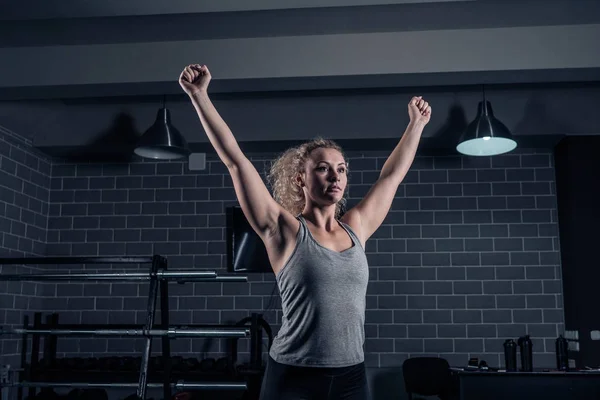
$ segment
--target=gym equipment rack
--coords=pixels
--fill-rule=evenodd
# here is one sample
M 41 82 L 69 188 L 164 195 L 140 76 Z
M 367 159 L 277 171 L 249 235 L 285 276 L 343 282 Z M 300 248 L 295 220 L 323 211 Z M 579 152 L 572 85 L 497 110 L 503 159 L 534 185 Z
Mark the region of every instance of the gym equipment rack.
M 194 282 L 247 282 L 247 276 L 219 276 L 213 271 L 181 270 L 167 271 L 167 258 L 155 254 L 151 257 L 18 257 L 0 258 L 0 265 L 103 264 L 151 264 L 150 272 L 122 272 L 110 273 L 80 272 L 76 273 L 0 274 L 0 281 L 42 281 L 46 282 L 61 281 L 150 281 L 146 312 L 145 324 L 141 327 L 103 328 L 88 329 L 66 326 L 61 329 L 56 329 L 51 326 L 47 330 L 41 323 L 41 314 L 36 313 L 33 329 L 29 324 L 26 316 L 23 328 L 0 328 L 0 335 L 22 335 L 21 363 L 25 366 L 27 349 L 27 335 L 33 335 L 32 350 L 32 364 L 37 363 L 39 352 L 39 335 L 56 336 L 105 336 L 144 337 L 145 341 L 141 359 L 138 382 L 52 382 L 30 381 L 25 367 L 25 380 L 0 384 L 0 393 L 3 386 L 14 386 L 19 388 L 18 399 L 22 400 L 22 388 L 29 388 L 30 398 L 35 392 L 36 388 L 51 387 L 96 388 L 137 388 L 136 396 L 141 400 L 146 400 L 146 388 L 163 387 L 164 399 L 171 399 L 171 390 L 197 389 L 208 390 L 243 390 L 247 388 L 246 382 L 186 382 L 182 380 L 171 382 L 171 362 L 170 339 L 180 337 L 241 338 L 250 336 L 250 329 L 245 327 L 179 327 L 169 326 L 168 287 L 169 280 L 179 283 Z M 153 337 L 161 337 L 162 355 L 164 361 L 163 382 L 148 382 L 148 367 Z M 154 319 L 158 293 L 160 289 L 161 326 L 156 327 Z

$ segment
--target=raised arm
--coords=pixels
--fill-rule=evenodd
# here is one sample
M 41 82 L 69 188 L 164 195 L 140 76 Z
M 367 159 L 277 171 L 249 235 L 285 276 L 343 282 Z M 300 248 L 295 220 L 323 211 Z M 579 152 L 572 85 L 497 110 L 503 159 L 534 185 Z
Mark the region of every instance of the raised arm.
M 246 217 L 255 231 L 262 237 L 274 231 L 277 226 L 281 213 L 285 212 L 281 206 L 274 200 L 264 184 L 259 174 L 253 165 L 243 153 L 229 127 L 221 117 L 210 100 L 207 91 L 211 76 L 210 72 L 207 67 L 194 64 L 185 68 L 180 75 L 179 82 L 181 86 L 190 98 L 197 112 L 203 127 L 212 145 L 215 149 L 219 157 L 226 166 L 232 178 L 237 198 Z
M 378 179 L 361 201 L 343 216 L 352 226 L 359 226 L 361 239 L 364 243 L 379 227 L 388 213 L 398 187 L 406 175 L 414 159 L 423 129 L 430 119 L 431 113 L 431 106 L 419 96 L 412 98 L 408 105 L 408 110 L 410 121 L 401 139 L 384 164 Z

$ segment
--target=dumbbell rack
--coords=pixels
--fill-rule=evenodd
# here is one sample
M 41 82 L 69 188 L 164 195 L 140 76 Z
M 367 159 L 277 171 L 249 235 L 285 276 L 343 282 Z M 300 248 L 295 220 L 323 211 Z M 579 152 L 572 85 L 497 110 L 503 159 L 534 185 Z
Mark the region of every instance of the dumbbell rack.
M 137 399 L 145 400 L 148 387 L 163 387 L 164 399 L 171 399 L 171 390 L 209 390 L 244 390 L 248 387 L 245 382 L 171 382 L 171 368 L 170 339 L 178 337 L 242 338 L 250 336 L 250 329 L 243 327 L 211 327 L 184 328 L 169 326 L 168 287 L 169 280 L 179 283 L 194 282 L 247 282 L 247 276 L 217 276 L 216 272 L 189 270 L 167 271 L 167 258 L 159 255 L 148 257 L 24 257 L 0 258 L 0 265 L 105 264 L 151 264 L 150 272 L 80 273 L 0 274 L 0 281 L 43 281 L 47 282 L 68 281 L 119 281 L 150 282 L 146 312 L 145 325 L 136 327 L 95 326 L 63 326 L 59 330 L 55 325 L 45 326 L 41 325 L 41 315 L 37 315 L 33 327 L 29 327 L 26 319 L 23 328 L 0 328 L 0 335 L 22 335 L 22 363 L 25 368 L 27 335 L 33 335 L 32 354 L 32 363 L 37 361 L 39 350 L 39 339 L 41 335 L 56 338 L 60 336 L 93 336 L 142 337 L 146 339 L 142 354 L 138 382 L 46 382 L 31 380 L 29 375 L 32 365 L 24 369 L 25 376 L 4 386 L 19 387 L 19 400 L 21 400 L 23 388 L 29 388 L 30 396 L 35 393 L 36 388 L 52 387 L 87 388 L 137 388 Z M 162 382 L 148 382 L 148 370 L 153 337 L 161 337 L 164 369 Z M 154 320 L 158 293 L 160 289 L 161 325 L 157 327 Z

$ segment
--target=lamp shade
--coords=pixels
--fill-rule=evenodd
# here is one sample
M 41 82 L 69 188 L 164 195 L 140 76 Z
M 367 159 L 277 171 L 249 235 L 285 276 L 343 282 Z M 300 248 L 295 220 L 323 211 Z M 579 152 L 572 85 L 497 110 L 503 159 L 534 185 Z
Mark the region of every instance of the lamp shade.
M 156 120 L 152 126 L 145 132 L 139 140 L 134 151 L 138 155 L 147 158 L 162 160 L 167 160 L 176 159 L 188 156 L 190 153 L 186 140 L 180 133 L 171 123 L 170 113 L 169 110 L 163 107 L 158 111 Z
M 477 116 L 473 122 L 469 124 L 459 143 L 456 148 L 458 152 L 466 155 L 477 156 L 489 156 L 501 154 L 511 151 L 517 147 L 517 144 L 506 126 L 494 117 L 490 102 L 484 101 L 479 103 Z

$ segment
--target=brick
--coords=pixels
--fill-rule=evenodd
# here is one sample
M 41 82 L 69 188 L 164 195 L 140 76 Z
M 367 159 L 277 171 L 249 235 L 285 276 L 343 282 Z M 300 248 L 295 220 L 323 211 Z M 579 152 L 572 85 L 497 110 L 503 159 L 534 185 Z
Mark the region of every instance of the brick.
M 483 238 L 501 238 L 510 236 L 508 230 L 508 225 L 504 224 L 483 224 L 479 226 L 480 232 L 480 236 Z
M 454 339 L 454 352 L 466 352 L 470 353 L 475 352 L 483 352 L 483 339 L 476 340 L 478 339 Z
M 482 294 L 482 286 L 481 282 L 461 281 L 456 281 L 458 282 L 453 282 L 453 286 L 454 294 Z
M 476 171 L 474 170 L 448 170 L 448 182 L 475 182 L 477 178 Z
M 480 257 L 479 253 L 470 253 L 464 252 L 466 253 L 451 253 L 451 262 L 452 266 L 459 266 L 476 265 L 480 265 Z
M 528 281 L 514 281 L 513 284 L 514 294 L 539 294 L 543 293 L 542 282 L 540 281 L 526 280 Z
M 433 282 L 424 282 L 424 294 L 453 294 L 453 289 L 452 282 L 431 281 Z
M 408 338 L 435 338 L 437 335 L 437 329 L 435 324 L 426 324 L 412 325 L 408 324 Z
M 115 184 L 115 189 L 140 189 L 142 186 L 142 178 L 134 176 L 123 176 L 119 177 L 116 177 Z
M 465 250 L 468 252 L 494 251 L 494 243 L 492 239 L 465 239 Z
M 377 241 L 377 251 L 382 253 L 405 252 L 406 250 L 406 240 L 400 239 L 381 239 Z
M 437 298 L 437 309 L 460 309 L 465 308 L 465 296 L 459 295 L 438 295 Z
M 466 338 L 466 329 L 467 325 L 461 324 L 456 323 L 456 319 L 457 318 L 453 317 L 455 323 L 451 324 L 438 324 L 438 337 L 457 338 Z M 456 309 L 453 313 L 457 313 Z
M 557 324 L 542 324 L 528 323 L 527 327 L 528 329 L 528 333 L 534 337 L 542 337 L 555 338 L 558 336 L 557 329 Z
M 542 310 L 543 314 L 543 322 L 548 324 L 549 323 L 563 323 L 564 321 L 564 311 L 561 309 L 552 310 L 554 309 L 544 309 L 546 310 Z
M 512 169 L 506 169 L 506 175 L 507 181 L 528 182 L 534 181 L 534 169 L 530 168 L 526 168 Z
M 450 234 L 452 238 L 468 238 L 479 237 L 479 227 L 476 225 L 450 225 Z
M 406 211 L 406 224 L 433 224 L 433 218 L 434 214 L 430 211 Z
M 418 267 L 420 268 L 409 267 L 407 270 L 407 280 L 436 280 L 436 269 L 432 267 Z
M 449 206 L 448 198 L 434 197 L 430 198 L 420 198 L 419 200 L 420 210 L 448 210 Z
M 528 279 L 555 279 L 555 266 L 528 266 L 530 267 L 525 267 L 526 277 Z
M 542 323 L 543 321 L 542 314 L 542 310 L 512 310 L 514 323 Z
M 488 196 L 492 194 L 492 185 L 489 183 L 465 183 L 462 185 L 463 189 L 464 196 Z
M 452 315 L 450 310 L 423 310 L 423 322 L 427 324 L 428 323 L 434 323 L 438 324 L 441 323 L 452 323 Z
M 395 282 L 393 287 L 394 293 L 398 295 L 415 294 L 423 294 L 423 282 L 409 281 L 405 282 Z
M 483 292 L 486 294 L 513 294 L 513 282 L 510 281 L 483 281 Z
M 485 324 L 494 323 L 509 323 L 513 322 L 512 317 L 511 310 L 483 310 L 483 321 Z
M 464 267 L 437 267 L 437 272 L 436 270 L 438 280 L 466 280 L 466 271 Z
M 554 195 L 550 195 L 548 196 L 536 196 L 536 207 L 539 209 L 556 209 L 557 207 L 557 200 L 555 196 Z M 554 192 L 554 190 L 551 191 Z
M 556 299 L 555 295 L 527 295 L 527 308 L 556 308 Z
M 495 251 L 523 251 L 523 239 L 519 238 L 495 238 L 494 241 L 494 247 Z
M 496 324 L 479 324 L 477 325 L 467 325 L 467 337 L 472 338 L 479 338 L 496 337 L 497 335 L 496 328 Z
M 499 210 L 506 209 L 507 207 L 506 197 L 491 196 L 489 197 L 478 197 L 478 204 L 477 208 L 481 210 Z
M 365 323 L 370 324 L 378 324 L 393 323 L 393 316 L 396 311 L 390 310 L 369 310 L 365 317 Z
M 500 266 L 496 268 L 496 279 L 503 280 L 512 280 L 525 279 L 525 269 L 522 267 L 516 267 Z
M 562 289 L 563 289 L 561 280 L 547 280 L 543 281 L 543 293 L 546 294 L 562 294 Z
M 522 212 L 523 218 L 523 222 L 528 223 L 548 223 L 552 222 L 551 214 L 550 210 L 523 210 Z
M 378 334 L 380 338 L 405 338 L 407 335 L 407 330 L 406 325 L 388 324 L 378 325 Z
M 425 296 L 427 295 L 421 296 L 410 295 L 406 297 L 408 301 L 406 306 L 410 309 L 436 309 L 436 296 Z M 405 308 L 403 307 L 396 307 L 399 308 Z M 381 297 L 380 300 L 381 302 Z
M 492 194 L 495 196 L 517 196 L 521 195 L 521 187 L 519 183 L 502 183 L 498 182 L 492 184 Z
M 133 202 L 146 202 L 155 201 L 155 189 L 132 189 L 128 191 L 128 201 Z
M 517 309 L 526 308 L 526 299 L 525 295 L 496 295 L 496 305 L 498 309 Z
M 422 353 L 424 350 L 424 343 L 423 339 L 418 339 L 413 338 L 409 339 L 394 339 L 394 347 L 396 350 L 396 352 L 409 353 Z
M 431 252 L 435 251 L 434 239 L 406 239 L 406 247 L 408 252 L 420 252 L 418 253 L 427 252 Z
M 396 211 L 417 210 L 419 209 L 419 198 L 400 198 L 396 197 L 393 201 L 391 209 Z
M 424 339 L 424 348 L 425 352 L 437 353 L 448 352 L 453 352 L 453 340 L 449 339 Z
M 462 212 L 458 211 L 436 211 L 434 214 L 434 223 L 438 225 L 445 224 L 459 224 L 463 222 Z M 433 228 L 429 227 L 425 226 L 422 228 Z
M 463 157 L 463 168 L 488 169 L 491 167 L 491 161 L 492 157 Z
M 496 297 L 491 295 L 466 295 L 467 303 L 467 308 L 472 309 L 491 309 L 496 308 Z
M 406 296 L 402 295 L 383 295 L 378 297 L 378 309 L 403 309 L 407 307 L 407 301 Z
M 442 169 L 446 170 L 455 169 L 462 169 L 462 158 L 459 156 L 438 156 L 433 158 L 434 168 L 437 169 Z
M 436 251 L 440 252 L 453 251 L 465 251 L 464 240 L 462 239 L 435 239 L 436 247 Z M 449 264 L 449 256 L 448 258 L 448 266 Z
M 393 264 L 396 266 L 421 266 L 421 257 L 420 253 L 394 253 L 393 256 Z
M 526 154 L 528 155 L 523 154 L 521 157 L 521 164 L 523 167 L 527 167 L 546 168 L 550 167 L 550 154 Z
M 450 253 L 422 253 L 422 266 L 450 266 Z
M 536 201 L 535 197 L 531 196 L 512 196 L 507 198 L 507 208 L 511 210 L 534 209 L 536 208 Z
M 465 224 L 486 224 L 492 222 L 492 212 L 488 210 L 483 210 L 479 211 L 463 211 L 464 221 Z
M 188 199 L 182 198 L 182 191 L 179 189 L 155 189 L 154 200 L 158 202 L 181 202 L 182 200 L 186 201 Z
M 522 221 L 521 215 L 521 211 L 517 210 L 493 210 L 492 213 L 492 219 L 493 223 L 499 224 L 510 223 L 521 223 Z
M 466 267 L 466 280 L 491 280 L 495 279 L 495 269 L 492 267 L 475 266 L 477 267 Z M 483 259 L 483 253 L 482 255 L 482 261 Z M 484 289 L 485 290 L 485 285 Z
M 524 251 L 549 251 L 553 250 L 553 242 L 551 238 L 524 238 Z
M 511 260 L 510 265 L 540 265 L 540 253 L 536 252 L 511 252 L 510 256 Z
M 401 226 L 393 226 L 393 238 L 421 238 L 421 225 L 403 225 Z
M 439 183 L 434 185 L 434 196 L 463 196 L 463 186 L 459 184 L 455 183 Z
M 379 276 L 379 280 L 385 281 L 388 280 L 407 280 L 407 268 L 392 267 L 392 268 L 385 267 L 383 268 L 378 268 Z
M 422 314 L 422 310 L 393 310 L 393 323 L 396 324 L 419 323 L 423 322 Z M 368 314 L 372 311 L 370 311 L 366 314 Z
M 477 209 L 477 197 L 465 197 L 455 198 L 451 197 L 449 200 L 449 210 L 472 210 Z

